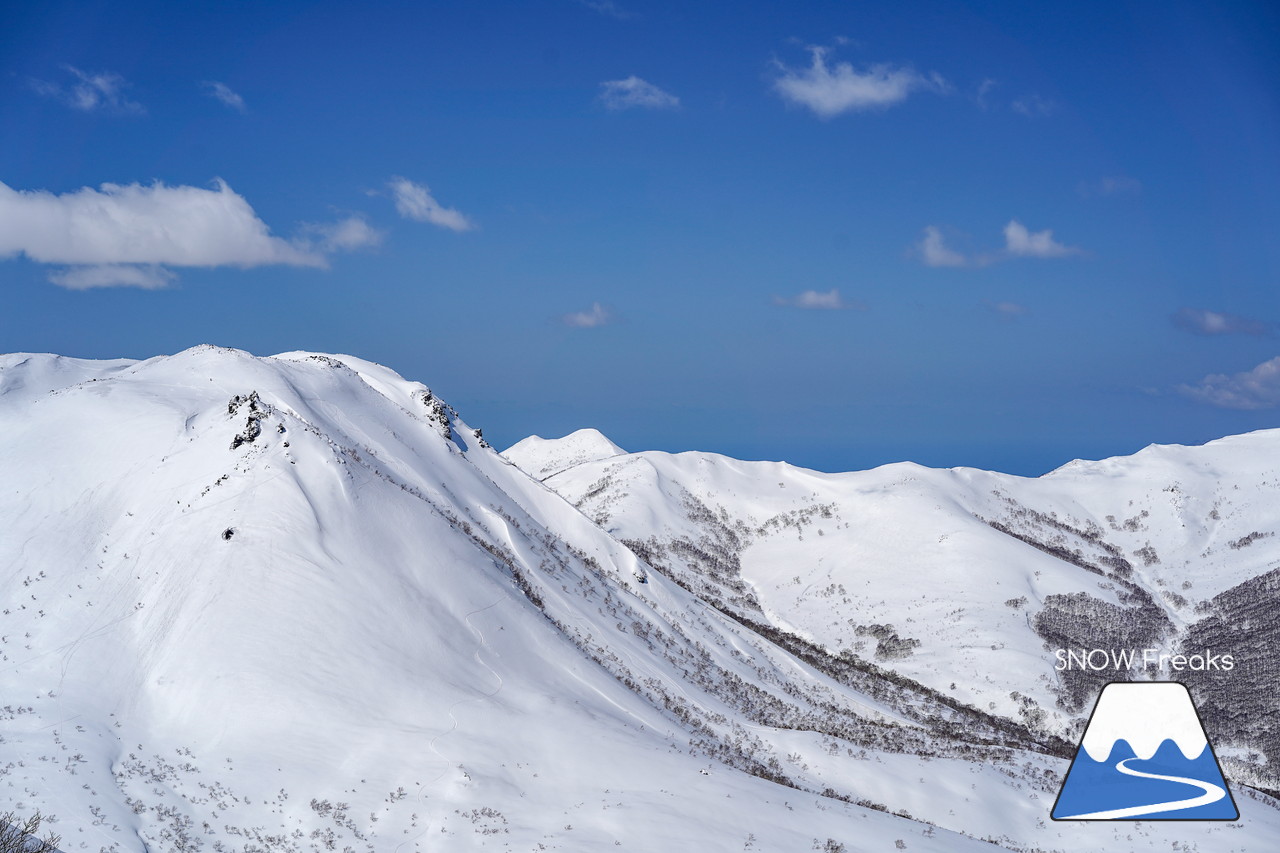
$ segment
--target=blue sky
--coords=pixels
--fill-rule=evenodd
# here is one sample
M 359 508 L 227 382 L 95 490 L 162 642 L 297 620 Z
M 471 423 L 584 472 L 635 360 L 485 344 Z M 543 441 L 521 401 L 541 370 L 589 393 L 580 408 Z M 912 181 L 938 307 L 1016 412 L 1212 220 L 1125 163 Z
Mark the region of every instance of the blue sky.
M 1132 452 L 1149 443 L 1192 443 L 1278 424 L 1280 369 L 1280 10 L 1248 3 L 643 3 L 630 0 L 550 0 L 540 3 L 7 3 L 0 39 L 0 350 L 141 358 L 209 342 L 264 354 L 299 349 L 360 354 L 430 384 L 498 445 L 595 425 L 627 449 L 702 449 L 844 471 L 902 459 L 1039 474 L 1070 459 Z

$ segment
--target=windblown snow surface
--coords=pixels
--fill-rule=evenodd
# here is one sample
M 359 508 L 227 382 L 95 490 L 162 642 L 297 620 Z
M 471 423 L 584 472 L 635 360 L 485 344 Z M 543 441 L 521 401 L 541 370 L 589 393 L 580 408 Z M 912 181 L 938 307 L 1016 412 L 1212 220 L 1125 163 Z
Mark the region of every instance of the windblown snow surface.
M 1070 689 L 1055 684 L 1047 643 L 1061 612 L 1155 608 L 1136 622 L 1169 648 L 1215 612 L 1228 634 L 1257 596 L 1228 596 L 1275 567 L 1276 434 L 1244 436 L 1199 449 L 1155 448 L 1128 460 L 1076 464 L 1039 480 L 902 465 L 842 476 L 700 454 L 625 454 L 597 433 L 564 448 L 546 440 L 504 459 L 428 388 L 360 358 L 294 353 L 265 358 L 204 345 L 169 357 L 98 362 L 23 353 L 0 358 L 0 808 L 52 816 L 64 851 L 751 850 L 1164 850 L 1191 837 L 1200 850 L 1265 850 L 1280 832 L 1274 801 L 1241 784 L 1239 823 L 1053 825 L 1047 816 L 1079 731 Z M 1160 561 L 1123 570 L 1100 559 L 1149 541 Z M 1233 767 L 1254 782 L 1269 779 L 1266 759 L 1240 759 Z M 1271 730 L 1235 735 L 1242 756 Z

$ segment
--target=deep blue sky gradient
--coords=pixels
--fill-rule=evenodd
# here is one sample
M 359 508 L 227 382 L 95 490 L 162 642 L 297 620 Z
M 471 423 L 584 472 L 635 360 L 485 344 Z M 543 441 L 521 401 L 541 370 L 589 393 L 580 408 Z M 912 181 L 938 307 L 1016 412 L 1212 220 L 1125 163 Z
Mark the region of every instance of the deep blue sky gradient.
M 1277 424 L 1276 408 L 1242 410 L 1211 405 L 1177 392 L 1211 374 L 1240 374 L 1280 354 L 1280 169 L 1280 10 L 1268 3 L 646 3 L 616 0 L 621 16 L 569 0 L 540 3 L 6 3 L 0 28 L 0 181 L 15 189 L 63 193 L 108 182 L 205 186 L 223 178 L 279 236 L 292 237 L 302 224 L 358 214 L 385 235 L 377 249 L 335 254 L 329 268 L 179 268 L 170 288 L 69 291 L 48 281 L 49 268 L 20 256 L 0 260 L 0 351 L 49 351 L 84 357 L 145 357 L 208 342 L 264 354 L 296 349 L 355 353 L 430 384 L 499 447 L 532 433 L 551 436 L 594 425 L 627 449 L 703 449 L 840 471 L 902 460 L 1040 474 L 1073 458 L 1130 453 L 1151 442 L 1192 443 Z M 808 45 L 829 47 L 828 62 L 906 66 L 946 78 L 947 92 L 918 91 L 896 106 L 822 118 L 774 92 L 779 66 L 806 67 Z M 972 254 L 998 251 L 1011 218 L 1083 252 L 1063 258 L 1013 258 L 974 268 L 929 268 L 916 248 L 926 226 L 940 227 L 952 249 Z M 38 92 L 33 80 L 71 83 L 64 66 L 121 74 L 144 115 L 78 111 Z M 461 210 L 479 226 L 462 234 L 398 217 L 386 185 L 397 174 L 427 185 L 441 204 Z M 679 109 L 606 109 L 600 84 L 636 75 L 681 99 Z M 1230 313 L 1268 327 L 1264 334 L 1195 335 L 1170 320 L 1182 308 Z M 863 310 L 807 310 L 776 301 L 833 287 Z M 600 302 L 613 320 L 596 328 L 572 328 L 560 319 Z M 207 96 L 200 83 L 218 80 L 245 98 L 243 115 Z M 1123 179 L 1129 190 L 1101 193 L 1103 179 Z

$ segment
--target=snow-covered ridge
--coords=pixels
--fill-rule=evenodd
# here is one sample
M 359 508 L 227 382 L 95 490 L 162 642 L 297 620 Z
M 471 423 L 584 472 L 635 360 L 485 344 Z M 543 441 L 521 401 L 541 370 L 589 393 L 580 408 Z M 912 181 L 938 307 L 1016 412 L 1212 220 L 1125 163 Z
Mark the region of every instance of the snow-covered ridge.
M 530 436 L 503 451 L 503 455 L 536 479 L 543 480 L 576 465 L 608 459 L 626 452 L 594 428 L 584 428 L 557 439 L 546 439 L 536 435 Z
M 1253 726 L 1280 668 L 1271 650 L 1280 640 L 1280 453 L 1280 430 L 1263 430 L 1192 446 L 1153 445 L 1129 457 L 1075 462 L 1036 479 L 966 468 L 938 470 L 902 462 L 867 471 L 827 474 L 772 462 L 745 462 L 711 453 L 638 452 L 573 466 L 545 482 L 659 569 L 724 607 L 836 651 L 850 651 L 966 702 L 1077 742 L 1089 711 L 1105 683 L 1130 677 L 1184 680 L 1205 700 L 1227 741 L 1252 751 L 1255 758 L 1227 769 L 1272 790 L 1280 784 L 1280 725 Z M 1157 648 L 1172 654 L 1234 654 L 1240 663 L 1231 674 L 1058 670 L 1056 650 Z
M 362 360 L 307 352 L 264 358 L 212 346 L 170 356 L 105 364 L 35 356 L 0 361 L 0 434 L 0 518 L 0 736 L 5 744 L 0 790 L 22 790 L 23 809 L 55 815 L 90 850 L 256 849 L 281 853 L 518 847 L 666 850 L 754 838 L 770 849 L 805 849 L 827 838 L 905 839 L 922 850 L 978 849 L 970 837 L 856 805 L 859 796 L 818 743 L 823 725 L 874 746 L 881 730 L 920 750 L 957 752 L 891 705 L 882 679 L 855 688 L 811 667 L 657 575 L 570 505 L 488 448 L 454 410 L 424 387 Z M 816 796 L 828 787 L 846 799 Z
M 1028 632 L 1037 608 L 1054 595 L 1088 589 L 1117 609 L 1137 592 L 1027 544 L 1058 535 L 1088 563 L 1140 548 L 1148 535 L 1167 562 L 1163 509 L 1131 507 L 1095 542 L 1078 504 L 977 471 L 936 472 L 909 463 L 845 476 L 699 454 L 630 454 L 590 433 L 546 486 L 495 452 L 429 387 L 352 356 L 294 352 L 263 359 L 238 350 L 203 347 L 142 361 L 87 362 L 50 356 L 0 357 L 0 613 L 0 794 L 57 817 L 74 850 L 225 850 L 295 853 L 502 849 L 893 849 L 976 852 L 992 837 L 1019 849 L 1131 849 L 1121 836 L 1076 842 L 1043 829 L 1057 774 L 1065 770 L 1070 719 L 1043 718 L 1040 638 Z M 1228 496 L 1218 506 L 1225 572 L 1270 559 L 1265 486 Z M 1261 849 L 1280 832 L 1280 815 L 1252 800 L 1231 843 Z M 1131 558 L 1136 590 L 1156 590 L 1166 566 Z M 1168 502 L 1194 520 L 1201 486 L 1186 480 Z M 1173 837 L 1154 830 L 1137 845 L 1165 851 Z M 1206 829 L 1200 849 L 1226 838 Z

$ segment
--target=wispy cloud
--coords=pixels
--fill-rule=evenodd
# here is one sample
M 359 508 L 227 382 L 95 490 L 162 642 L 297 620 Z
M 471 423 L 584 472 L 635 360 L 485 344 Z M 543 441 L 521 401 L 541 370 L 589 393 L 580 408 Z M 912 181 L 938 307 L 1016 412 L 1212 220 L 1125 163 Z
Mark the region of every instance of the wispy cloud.
M 634 17 L 633 13 L 626 10 L 612 0 L 577 0 L 578 4 L 597 13 L 620 20 L 626 20 Z
M 109 287 L 131 287 L 150 290 L 163 289 L 178 277 L 163 267 L 152 265 L 128 265 L 106 264 L 75 267 L 57 270 L 49 274 L 48 278 L 53 283 L 70 290 L 84 290 Z
M 613 318 L 612 313 L 598 302 L 594 302 L 589 310 L 564 314 L 560 319 L 563 324 L 575 328 L 592 328 L 602 326 L 612 322 Z
M 983 267 L 1012 258 L 1057 258 L 1083 254 L 1082 249 L 1064 245 L 1054 240 L 1052 229 L 1032 232 L 1016 220 L 1012 220 L 1004 227 L 1005 247 L 997 251 L 969 254 L 964 254 L 947 246 L 941 228 L 931 225 L 925 227 L 921 238 L 913 247 L 925 265 L 933 267 Z
M 829 291 L 821 292 L 814 290 L 806 290 L 797 295 L 790 297 L 774 296 L 773 301 L 775 305 L 820 310 L 865 310 L 866 306 L 861 303 L 846 300 L 840 294 L 838 288 L 834 288 Z
M 333 223 L 307 223 L 302 226 L 302 231 L 312 246 L 316 247 L 325 252 L 350 251 L 375 247 L 381 244 L 384 237 L 383 233 L 371 227 L 362 216 L 352 215 Z
M 1082 182 L 1077 189 L 1080 195 L 1086 198 L 1140 194 L 1142 187 L 1141 182 L 1134 178 L 1122 175 L 1105 176 L 1095 181 Z
M 1011 319 L 1028 314 L 1028 309 L 1021 304 L 1008 301 L 988 301 L 986 304 L 992 311 L 1004 318 Z
M 35 79 L 30 80 L 31 87 L 37 94 L 57 100 L 77 110 L 118 115 L 139 115 L 145 113 L 145 108 L 140 104 L 127 98 L 124 92 L 130 85 L 121 75 L 111 72 L 86 73 L 71 65 L 62 65 L 63 70 L 73 77 L 74 81 L 65 84 L 54 81 Z
M 996 80 L 990 78 L 986 78 L 978 85 L 974 99 L 979 108 L 985 111 L 990 107 L 987 99 L 988 94 L 999 84 Z
M 0 259 L 22 255 L 38 263 L 66 267 L 49 273 L 51 282 L 72 289 L 119 286 L 158 289 L 176 278 L 167 267 L 250 267 L 277 265 L 326 268 L 329 253 L 372 245 L 377 235 L 357 216 L 332 225 L 306 225 L 300 238 L 289 241 L 273 235 L 246 200 L 219 179 L 209 188 L 156 184 L 110 184 L 59 194 L 44 190 L 18 191 L 0 182 Z
M 904 101 L 914 91 L 946 92 L 951 88 L 939 74 L 924 75 L 907 66 L 896 66 L 886 63 L 874 64 L 860 70 L 847 62 L 839 62 L 830 67 L 827 62 L 828 48 L 815 46 L 809 48 L 811 59 L 810 66 L 793 68 L 777 62 L 780 73 L 772 87 L 787 102 L 808 108 L 821 118 L 831 118 L 843 113 L 886 108 Z
M 1051 101 L 1043 98 L 1037 94 L 1030 94 L 1014 100 L 1011 104 L 1013 111 L 1030 118 L 1048 117 L 1057 111 L 1057 105 Z
M 1171 317 L 1174 324 L 1180 328 L 1196 334 L 1209 336 L 1233 334 L 1264 335 L 1268 333 L 1268 325 L 1259 321 L 1228 313 L 1183 307 Z
M 924 230 L 924 234 L 917 246 L 923 261 L 927 266 L 936 267 L 959 267 L 971 265 L 970 259 L 964 255 L 947 247 L 941 230 L 935 226 L 927 226 Z
M 404 218 L 425 222 L 458 232 L 471 230 L 476 227 L 473 221 L 456 209 L 444 207 L 437 202 L 426 185 L 414 182 L 402 177 L 394 177 L 388 185 L 392 193 L 397 212 Z
M 624 79 L 601 82 L 602 91 L 599 97 L 606 108 L 612 110 L 621 110 L 631 108 L 662 109 L 673 109 L 679 107 L 679 98 L 636 76 L 632 75 Z
M 242 113 L 246 112 L 246 105 L 242 97 L 225 84 L 217 81 L 207 81 L 201 84 L 208 95 L 216 99 L 228 107 Z
M 1011 256 L 1024 257 L 1047 258 L 1063 257 L 1080 253 L 1079 249 L 1061 244 L 1054 240 L 1052 229 L 1047 229 L 1037 232 L 1031 232 L 1017 220 L 1011 220 L 1005 227 L 1006 251 Z
M 1176 389 L 1185 396 L 1203 403 L 1224 408 L 1244 410 L 1259 410 L 1280 407 L 1280 356 L 1260 364 L 1251 370 L 1233 375 L 1219 374 L 1209 375 L 1195 385 L 1181 385 Z

